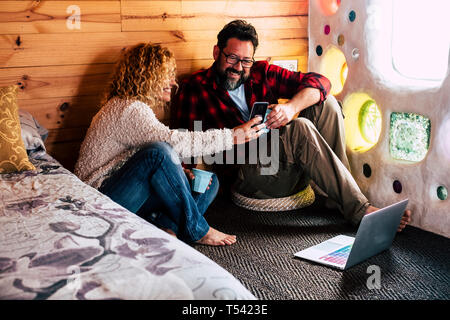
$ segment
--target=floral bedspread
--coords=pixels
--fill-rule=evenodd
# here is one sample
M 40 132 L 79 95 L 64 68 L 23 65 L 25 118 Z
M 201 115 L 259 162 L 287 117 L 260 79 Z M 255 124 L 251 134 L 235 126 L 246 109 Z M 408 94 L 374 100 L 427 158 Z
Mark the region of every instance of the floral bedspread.
M 120 206 L 93 188 L 85 184 L 46 153 L 41 152 L 30 159 L 38 170 L 20 173 L 0 175 L 0 299 L 256 299 L 237 279 L 220 266 L 193 248 L 166 233 Z

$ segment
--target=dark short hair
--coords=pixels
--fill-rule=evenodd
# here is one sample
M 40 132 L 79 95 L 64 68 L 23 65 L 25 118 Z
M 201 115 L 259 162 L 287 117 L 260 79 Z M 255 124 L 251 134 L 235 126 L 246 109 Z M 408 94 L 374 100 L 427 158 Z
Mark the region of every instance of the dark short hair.
M 249 23 L 243 20 L 234 20 L 224 26 L 217 36 L 218 41 L 217 44 L 220 49 L 224 49 L 227 45 L 227 41 L 231 38 L 236 38 L 242 41 L 251 41 L 254 47 L 255 52 L 258 45 L 258 36 L 256 31 L 254 27 Z

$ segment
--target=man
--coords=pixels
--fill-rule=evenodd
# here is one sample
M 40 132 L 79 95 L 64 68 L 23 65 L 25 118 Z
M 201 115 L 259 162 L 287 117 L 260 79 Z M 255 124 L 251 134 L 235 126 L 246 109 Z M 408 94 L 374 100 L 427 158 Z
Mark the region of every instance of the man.
M 261 175 L 261 163 L 239 165 L 235 187 L 236 191 L 248 197 L 269 198 L 277 198 L 291 195 L 299 191 L 310 179 L 327 194 L 329 202 L 334 204 L 352 224 L 358 224 L 364 215 L 378 209 L 369 204 L 368 200 L 361 192 L 350 172 L 346 151 L 342 110 L 333 95 L 327 98 L 331 85 L 328 79 L 316 73 L 292 72 L 264 61 L 255 62 L 253 57 L 258 44 L 258 36 L 253 26 L 241 20 L 236 20 L 227 24 L 218 34 L 218 41 L 213 50 L 214 63 L 208 70 L 200 70 L 182 82 L 178 96 L 174 99 L 174 112 L 172 112 L 172 126 L 194 130 L 194 121 L 201 121 L 203 130 L 211 128 L 232 128 L 248 120 L 253 102 L 269 101 L 271 110 L 266 123 L 267 129 L 279 129 L 279 171 L 272 175 Z M 397 231 L 402 230 L 410 220 L 411 211 L 407 209 Z M 289 99 L 286 104 L 277 104 L 280 98 Z

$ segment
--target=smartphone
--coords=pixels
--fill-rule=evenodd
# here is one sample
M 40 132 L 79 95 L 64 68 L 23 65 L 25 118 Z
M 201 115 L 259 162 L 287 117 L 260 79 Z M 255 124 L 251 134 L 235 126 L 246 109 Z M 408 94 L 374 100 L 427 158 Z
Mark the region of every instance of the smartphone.
M 271 109 L 268 109 L 269 103 L 267 102 L 255 102 L 253 105 L 251 112 L 250 119 L 252 119 L 256 116 L 259 115 L 263 119 L 261 123 L 264 123 L 266 120 L 268 113 L 270 113 Z M 270 129 L 264 128 L 260 130 L 264 132 L 266 133 L 270 131 L 268 130 Z
M 269 105 L 269 103 L 267 102 L 255 102 L 253 105 L 250 116 L 250 119 L 254 119 L 253 118 L 258 115 L 263 119 L 263 123 L 265 121 L 265 117 L 267 109 Z

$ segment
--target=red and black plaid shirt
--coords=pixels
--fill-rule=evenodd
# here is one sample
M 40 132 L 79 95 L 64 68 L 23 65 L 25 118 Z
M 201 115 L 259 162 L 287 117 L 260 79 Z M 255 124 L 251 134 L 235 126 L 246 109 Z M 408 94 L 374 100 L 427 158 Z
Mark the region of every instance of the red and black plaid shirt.
M 171 121 L 171 127 L 178 128 L 194 129 L 194 121 L 202 121 L 202 131 L 212 128 L 233 128 L 245 122 L 238 108 L 225 89 L 218 84 L 214 65 L 208 69 L 199 71 L 182 81 L 179 94 L 175 98 Z M 320 90 L 320 102 L 324 101 L 331 88 L 331 82 L 325 77 L 316 73 L 309 73 L 293 72 L 275 65 L 271 65 L 266 61 L 258 61 L 252 66 L 248 80 L 244 84 L 246 100 L 250 109 L 255 101 L 264 101 L 275 105 L 279 99 L 290 99 L 303 88 L 312 87 Z

